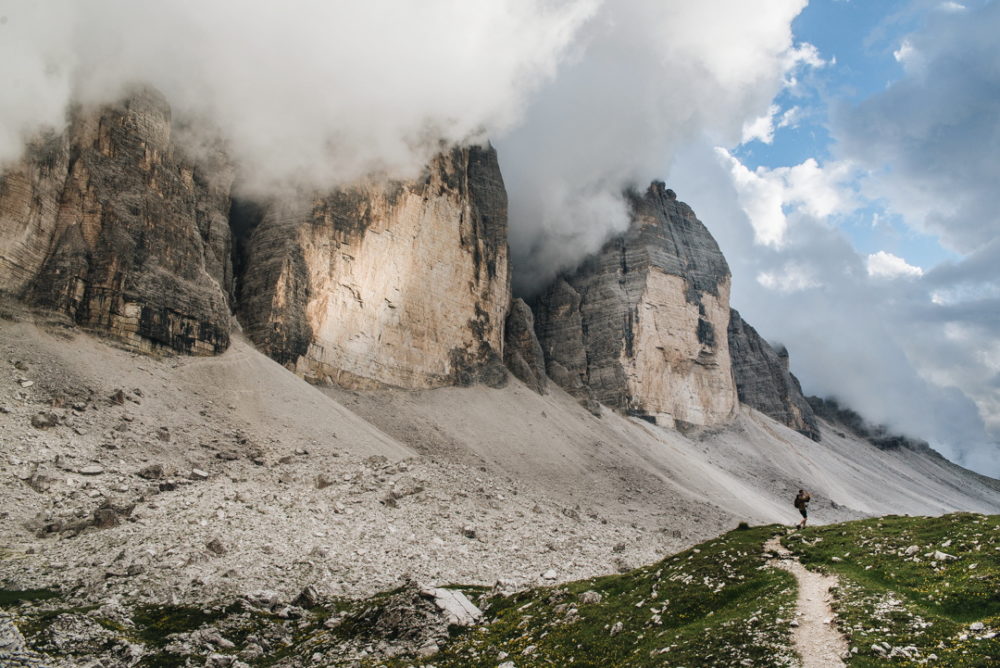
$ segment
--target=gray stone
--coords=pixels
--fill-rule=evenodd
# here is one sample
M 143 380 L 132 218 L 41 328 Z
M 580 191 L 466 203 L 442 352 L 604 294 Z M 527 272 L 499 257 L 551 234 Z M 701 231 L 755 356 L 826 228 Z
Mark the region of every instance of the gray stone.
M 815 440 L 819 440 L 820 434 L 814 411 L 802 393 L 801 387 L 796 377 L 790 373 L 788 352 L 784 347 L 774 348 L 760 337 L 756 330 L 742 319 L 737 310 L 731 310 L 728 334 L 731 362 L 739 400 L 753 408 Z
M 150 480 L 157 480 L 163 478 L 164 474 L 164 469 L 162 465 L 158 464 L 152 464 L 141 469 L 136 473 L 139 477 Z
M 38 429 L 45 429 L 54 427 L 58 424 L 59 418 L 55 413 L 47 412 L 41 412 L 32 416 L 31 421 L 32 426 Z
M 80 468 L 78 472 L 83 475 L 101 475 L 104 471 L 104 467 L 100 465 L 96 464 L 92 464 Z
M 736 396 L 723 396 L 732 390 L 727 341 L 721 330 L 728 318 L 729 268 L 716 242 L 688 206 L 676 200 L 675 194 L 656 181 L 642 194 L 630 190 L 625 194 L 632 220 L 627 231 L 607 242 L 598 252 L 582 261 L 574 270 L 559 277 L 532 301 L 535 329 L 544 354 L 548 376 L 596 413 L 598 403 L 626 413 L 651 417 L 664 413 L 700 424 L 728 420 L 735 406 Z M 672 341 L 639 344 L 638 336 L 656 339 L 657 318 L 671 319 L 671 314 L 681 314 L 692 321 L 683 346 L 674 346 Z M 674 385 L 666 375 L 673 373 L 686 382 L 699 375 L 699 400 L 707 405 L 691 406 L 686 390 L 670 397 Z M 651 286 L 658 290 L 675 290 L 668 305 L 649 293 Z M 667 358 L 668 350 L 683 349 L 678 359 Z M 725 314 L 716 314 L 718 302 L 725 302 Z M 677 333 L 664 331 L 661 336 L 669 338 Z
M 134 348 L 147 351 L 159 346 L 202 355 L 220 352 L 228 346 L 230 322 L 229 293 L 233 282 L 228 218 L 229 192 L 233 171 L 220 154 L 207 150 L 196 159 L 183 153 L 171 138 L 171 109 L 163 97 L 151 88 L 136 88 L 118 103 L 99 107 L 72 107 L 65 133 L 44 135 L 31 142 L 22 160 L 2 174 L 5 188 L 0 189 L 0 286 L 33 305 L 58 312 L 77 324 L 104 332 Z
M 389 386 L 413 389 L 480 383 L 500 388 L 509 378 L 498 353 L 503 348 L 503 329 L 510 298 L 507 238 L 507 196 L 493 147 L 471 146 L 443 151 L 431 160 L 421 177 L 410 181 L 370 182 L 263 203 L 239 202 L 234 217 L 244 270 L 237 308 L 245 333 L 263 352 L 311 380 L 353 388 Z
M 547 381 L 543 351 L 534 330 L 534 317 L 529 306 L 521 298 L 513 299 L 510 312 L 506 319 L 505 334 L 504 363 L 513 375 L 539 394 L 545 394 Z

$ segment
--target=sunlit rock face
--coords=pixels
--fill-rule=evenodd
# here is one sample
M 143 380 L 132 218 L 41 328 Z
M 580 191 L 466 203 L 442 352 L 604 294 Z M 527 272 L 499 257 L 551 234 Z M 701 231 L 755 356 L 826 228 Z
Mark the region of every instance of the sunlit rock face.
M 691 210 L 660 182 L 655 182 L 643 193 L 627 192 L 633 221 L 626 232 L 605 244 L 601 251 L 585 260 L 576 270 L 559 278 L 533 302 L 537 331 L 551 379 L 583 400 L 594 399 L 617 410 L 667 424 L 715 426 L 732 418 L 738 405 L 728 344 L 730 270 L 717 244 Z
M 820 434 L 814 411 L 802 393 L 798 379 L 789 370 L 788 351 L 782 347 L 776 350 L 761 337 L 752 326 L 745 322 L 737 311 L 732 310 L 728 334 L 734 376 L 740 401 L 815 440 L 819 440 Z
M 374 181 L 311 196 L 278 199 L 246 207 L 246 220 L 236 226 L 246 233 L 239 286 L 239 318 L 248 336 L 267 354 L 309 379 L 355 388 L 387 386 L 412 389 L 479 383 L 502 385 L 507 377 L 502 362 L 504 323 L 510 303 L 506 193 L 493 148 L 472 146 L 437 155 L 420 179 L 412 181 Z
M 185 155 L 172 140 L 171 109 L 157 92 L 138 88 L 116 105 L 73 109 L 65 132 L 48 134 L 30 142 L 21 162 L 6 167 L 0 177 L 0 290 L 32 304 L 64 314 L 79 325 L 102 332 L 142 351 L 166 348 L 197 354 L 214 354 L 228 347 L 230 326 L 229 294 L 233 284 L 228 218 L 232 170 L 221 153 L 206 150 L 195 160 Z

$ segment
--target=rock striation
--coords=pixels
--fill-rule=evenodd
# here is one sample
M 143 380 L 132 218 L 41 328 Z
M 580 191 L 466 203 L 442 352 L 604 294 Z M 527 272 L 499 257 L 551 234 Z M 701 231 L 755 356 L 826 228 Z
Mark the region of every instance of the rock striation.
M 783 347 L 776 350 L 761 337 L 754 328 L 744 321 L 736 310 L 731 310 L 728 336 L 730 353 L 738 397 L 741 402 L 804 434 L 815 440 L 820 440 L 820 432 L 813 408 L 803 395 L 799 381 L 789 370 L 789 360 L 787 350 Z
M 501 361 L 504 323 L 510 303 L 507 237 L 507 197 L 493 147 L 470 146 L 440 153 L 415 181 L 371 181 L 313 196 L 280 199 L 244 207 L 251 219 L 240 224 L 247 236 L 237 242 L 245 249 L 239 283 L 239 318 L 248 336 L 263 352 L 308 378 L 354 388 L 385 386 L 412 389 L 479 383 L 500 386 L 508 379 Z
M 716 242 L 688 206 L 661 182 L 653 182 L 644 193 L 626 192 L 632 219 L 629 230 L 613 239 L 571 273 L 560 277 L 534 300 L 535 325 L 550 379 L 585 402 L 594 400 L 621 411 L 666 424 L 710 426 L 728 421 L 736 412 L 737 394 L 731 368 L 728 342 L 730 270 Z
M 232 170 L 219 153 L 194 161 L 172 142 L 171 109 L 161 95 L 149 89 L 137 89 L 119 103 L 92 109 L 74 108 L 65 132 L 45 135 L 29 143 L 23 159 L 0 175 L 0 285 L 3 291 L 31 304 L 63 313 L 78 324 L 110 335 L 135 348 L 148 351 L 163 347 L 196 354 L 219 353 L 228 346 L 230 325 L 229 294 L 233 283 L 228 215 Z

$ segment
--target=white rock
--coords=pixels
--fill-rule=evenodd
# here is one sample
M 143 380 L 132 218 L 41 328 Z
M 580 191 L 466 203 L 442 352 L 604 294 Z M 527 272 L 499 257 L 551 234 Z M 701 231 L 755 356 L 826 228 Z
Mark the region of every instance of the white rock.
M 939 551 L 935 551 L 932 556 L 934 560 L 941 561 L 951 561 L 958 560 L 956 556 Z
M 209 477 L 209 473 L 203 470 L 195 468 L 191 472 L 191 478 L 199 480 L 207 480 Z
M 904 552 L 906 556 L 910 556 L 916 553 L 919 549 L 920 548 L 916 545 L 910 545 Z
M 555 580 L 558 576 L 557 572 L 553 569 L 549 569 L 542 574 L 542 578 L 548 580 Z
M 434 588 L 429 590 L 434 599 L 435 605 L 447 615 L 450 624 L 462 626 L 469 626 L 477 622 L 482 616 L 482 611 L 475 605 L 460 591 L 441 588 Z
M 104 472 L 104 468 L 101 466 L 96 464 L 92 464 L 83 467 L 79 469 L 79 473 L 83 475 L 98 475 Z

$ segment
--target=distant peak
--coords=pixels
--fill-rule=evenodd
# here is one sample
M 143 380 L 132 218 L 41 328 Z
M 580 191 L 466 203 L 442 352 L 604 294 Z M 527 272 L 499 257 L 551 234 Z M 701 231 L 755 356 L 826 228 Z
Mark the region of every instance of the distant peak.
M 653 180 L 647 190 L 647 196 L 662 198 L 665 198 L 669 200 L 676 200 L 676 193 L 671 189 L 666 188 L 665 182 L 658 180 Z

